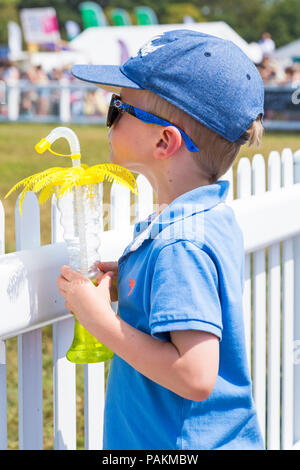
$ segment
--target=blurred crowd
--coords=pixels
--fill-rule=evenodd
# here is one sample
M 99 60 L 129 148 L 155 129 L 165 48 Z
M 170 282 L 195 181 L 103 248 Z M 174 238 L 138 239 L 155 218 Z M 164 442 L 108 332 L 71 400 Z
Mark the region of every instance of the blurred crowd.
M 262 52 L 262 59 L 261 63 L 257 65 L 257 67 L 265 84 L 268 85 L 283 86 L 298 87 L 300 84 L 300 64 L 296 63 L 283 66 L 279 61 L 275 59 L 274 53 L 276 49 L 276 46 L 269 32 L 265 32 L 258 42 Z
M 20 114 L 25 116 L 36 115 L 59 115 L 59 107 L 61 92 L 61 85 L 75 85 L 75 87 L 71 87 L 70 96 L 71 112 L 75 115 L 102 116 L 106 114 L 108 103 L 107 93 L 93 87 L 88 87 L 78 86 L 78 82 L 70 72 L 70 67 L 54 68 L 48 72 L 44 71 L 41 65 L 31 65 L 25 69 L 12 62 L 6 61 L 0 61 L 0 82 L 12 85 L 17 83 L 21 86 L 20 107 Z M 2 114 L 6 112 L 5 106 L 1 106 L 0 111 Z
M 19 101 L 19 115 L 26 116 L 42 115 L 59 116 L 62 90 L 62 84 L 70 85 L 70 94 L 69 98 L 71 115 L 76 116 L 105 116 L 110 98 L 110 94 L 98 88 L 79 82 L 70 74 L 70 67 L 54 68 L 47 72 L 39 65 L 22 65 L 4 60 L 0 61 L 0 96 L 4 88 L 2 84 L 20 84 Z M 256 65 L 265 85 L 298 88 L 300 84 L 300 63 L 294 63 L 284 66 L 274 57 L 275 44 L 271 37 L 270 33 L 264 33 L 258 43 L 262 52 L 262 62 Z M 8 110 L 4 99 L 0 97 L 0 114 L 6 115 Z
M 267 85 L 286 86 L 292 87 L 294 88 L 300 86 L 300 64 L 295 64 L 284 67 L 277 61 L 271 56 L 265 56 L 260 64 L 256 65 L 260 73 L 264 83 Z

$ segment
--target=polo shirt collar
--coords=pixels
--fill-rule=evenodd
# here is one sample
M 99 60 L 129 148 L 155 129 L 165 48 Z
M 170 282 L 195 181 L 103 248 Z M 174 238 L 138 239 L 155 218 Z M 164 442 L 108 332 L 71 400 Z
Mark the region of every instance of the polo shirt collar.
M 125 250 L 122 256 L 124 256 L 128 253 L 136 250 L 146 240 L 155 238 L 161 231 L 171 224 L 212 208 L 218 204 L 225 201 L 229 188 L 229 181 L 225 180 L 218 180 L 215 184 L 200 186 L 179 196 L 175 199 L 157 216 L 154 212 L 146 219 L 135 224 L 134 229 L 133 241 L 128 246 Z

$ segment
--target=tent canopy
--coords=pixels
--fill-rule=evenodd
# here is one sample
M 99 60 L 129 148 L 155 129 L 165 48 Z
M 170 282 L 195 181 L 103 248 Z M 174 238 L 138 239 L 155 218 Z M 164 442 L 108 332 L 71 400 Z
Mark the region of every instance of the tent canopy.
M 279 61 L 287 64 L 297 60 L 298 61 L 300 57 L 300 39 L 299 39 L 277 49 L 274 53 L 274 57 Z
M 74 39 L 70 43 L 71 48 L 75 51 L 81 52 L 86 58 L 85 63 L 97 64 L 118 65 L 122 64 L 126 59 L 137 52 L 140 47 L 154 36 L 175 29 L 189 29 L 213 35 L 233 42 L 243 50 L 253 62 L 258 63 L 262 60 L 262 55 L 260 47 L 255 43 L 249 44 L 228 25 L 224 22 L 202 22 L 204 23 L 180 24 L 154 25 L 138 26 L 117 26 L 95 27 L 86 29 Z

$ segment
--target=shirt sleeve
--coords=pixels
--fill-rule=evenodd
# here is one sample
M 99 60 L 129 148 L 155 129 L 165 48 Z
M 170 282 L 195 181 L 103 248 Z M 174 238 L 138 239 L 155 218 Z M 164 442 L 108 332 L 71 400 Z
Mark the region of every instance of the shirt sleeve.
M 218 272 L 215 264 L 207 253 L 192 242 L 180 240 L 161 249 L 155 263 L 151 287 L 150 302 L 150 323 L 151 335 L 161 340 L 170 340 L 169 331 L 192 329 L 209 332 L 222 339 L 222 313 L 219 295 Z

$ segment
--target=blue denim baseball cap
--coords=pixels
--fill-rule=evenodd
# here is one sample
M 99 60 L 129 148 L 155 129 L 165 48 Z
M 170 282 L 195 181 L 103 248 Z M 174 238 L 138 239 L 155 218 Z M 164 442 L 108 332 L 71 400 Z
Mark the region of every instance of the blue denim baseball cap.
M 154 37 L 141 48 L 136 55 L 130 58 L 122 66 L 112 65 L 74 65 L 70 71 L 76 78 L 93 83 L 112 92 L 119 92 L 121 88 L 130 88 L 140 90 L 149 90 L 168 101 L 229 141 L 234 142 L 239 139 L 259 114 L 264 115 L 264 88 L 262 79 L 255 65 L 241 49 L 232 42 L 210 35 L 190 30 L 173 30 Z

